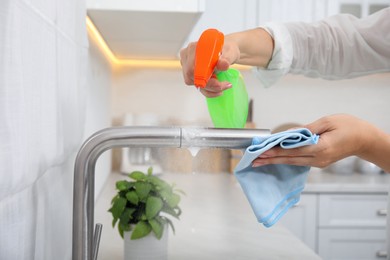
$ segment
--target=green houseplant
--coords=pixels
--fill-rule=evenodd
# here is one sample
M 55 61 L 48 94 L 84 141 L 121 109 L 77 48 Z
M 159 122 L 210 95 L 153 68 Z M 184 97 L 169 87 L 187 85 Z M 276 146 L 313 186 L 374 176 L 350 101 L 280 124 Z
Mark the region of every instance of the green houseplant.
M 179 193 L 184 194 L 181 190 L 176 189 L 174 185 L 171 185 L 158 177 L 152 174 L 152 168 L 148 168 L 147 174 L 137 170 L 128 175 L 131 179 L 130 181 L 126 180 L 121 180 L 116 183 L 117 193 L 112 200 L 110 211 L 113 217 L 112 224 L 114 228 L 117 223 L 120 235 L 124 238 L 124 232 L 128 231 L 132 231 L 131 236 L 131 240 L 139 239 L 145 237 L 152 232 L 157 239 L 161 239 L 164 231 L 164 227 L 168 225 L 172 228 L 173 233 L 175 232 L 174 225 L 169 217 L 171 216 L 178 219 L 181 214 L 181 210 L 179 204 L 181 198 Z

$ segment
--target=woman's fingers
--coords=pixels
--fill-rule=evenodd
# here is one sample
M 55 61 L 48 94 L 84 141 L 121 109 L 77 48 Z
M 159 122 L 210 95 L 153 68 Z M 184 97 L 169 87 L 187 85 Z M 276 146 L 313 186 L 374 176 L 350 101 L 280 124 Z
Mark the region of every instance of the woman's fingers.
M 263 166 L 269 164 L 285 164 L 301 166 L 306 166 L 325 167 L 329 162 L 326 160 L 321 160 L 318 155 L 322 153 L 323 148 L 320 142 L 315 145 L 305 146 L 297 148 L 289 149 L 284 149 L 280 147 L 275 147 L 263 153 L 258 158 L 253 161 L 253 167 Z
M 218 62 L 217 61 L 216 70 L 220 71 L 224 71 L 228 70 L 229 66 L 231 65 L 229 61 L 228 60 L 224 58 L 220 58 Z
M 340 114 L 338 115 L 326 116 L 306 126 L 313 134 L 320 135 L 318 143 L 314 145 L 304 146 L 299 148 L 289 149 L 284 149 L 280 147 L 275 147 L 265 152 L 256 159 L 253 163 L 254 167 L 269 164 L 286 164 L 306 166 L 313 166 L 323 168 L 336 161 L 352 155 L 358 155 L 367 139 L 367 134 L 370 128 L 368 123 L 349 115 Z
M 204 96 L 209 97 L 216 97 L 221 95 L 223 91 L 232 87 L 231 83 L 227 82 L 220 82 L 215 78 L 211 78 L 208 82 L 205 88 L 200 88 L 200 91 Z
M 316 154 L 317 147 L 315 148 L 313 147 L 314 145 L 310 146 L 306 146 L 297 148 L 289 149 L 285 149 L 281 147 L 275 147 L 265 152 L 258 157 L 262 158 L 281 157 L 300 157 L 313 156 L 313 154 Z
M 335 120 L 336 116 L 327 116 L 319 119 L 305 126 L 304 127 L 308 129 L 314 134 L 319 134 L 319 135 L 325 132 L 329 132 L 336 129 L 335 124 Z
M 187 47 L 182 49 L 180 52 L 180 61 L 182 68 L 182 72 L 185 84 L 188 85 L 194 85 L 194 72 L 195 54 L 197 42 L 191 42 L 193 43 L 189 43 Z
M 180 61 L 182 68 L 182 72 L 185 84 L 188 85 L 194 85 L 194 74 L 195 58 L 197 42 L 193 42 L 188 44 L 188 46 L 180 51 Z M 215 70 L 218 71 L 225 71 L 229 68 L 232 63 L 238 59 L 239 55 L 239 50 L 237 45 L 230 43 L 225 43 L 223 49 L 222 54 L 216 65 Z M 231 87 L 231 84 L 227 82 L 218 82 L 215 78 L 211 78 L 204 89 L 200 89 L 202 94 L 208 97 L 215 97 L 221 95 L 223 91 Z
M 253 167 L 257 167 L 272 164 L 283 164 L 301 166 L 316 166 L 314 161 L 312 156 L 304 156 L 300 157 L 295 156 L 291 157 L 278 157 L 262 158 L 258 158 L 253 161 L 252 164 Z
M 314 145 L 305 146 L 297 148 L 289 149 L 284 149 L 280 147 L 275 147 L 269 150 L 262 154 L 256 159 L 253 162 L 253 167 L 256 167 L 271 164 L 284 164 L 300 166 L 311 166 L 323 168 L 336 161 L 335 156 L 329 156 L 326 151 L 326 144 L 322 143 L 320 138 L 318 143 Z

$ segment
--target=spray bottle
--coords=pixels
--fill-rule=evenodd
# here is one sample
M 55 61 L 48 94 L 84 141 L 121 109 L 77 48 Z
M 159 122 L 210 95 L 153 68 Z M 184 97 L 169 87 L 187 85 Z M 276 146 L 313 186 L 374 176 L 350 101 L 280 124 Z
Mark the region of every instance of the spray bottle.
M 227 81 L 231 83 L 232 87 L 224 91 L 221 96 L 210 98 L 206 98 L 209 112 L 212 120 L 215 127 L 222 128 L 243 128 L 246 122 L 248 113 L 248 96 L 242 76 L 238 70 L 231 68 L 225 71 L 214 72 L 214 70 L 222 50 L 224 39 L 224 35 L 216 29 L 208 29 L 202 33 L 197 45 L 195 58 L 194 79 L 194 83 L 196 87 L 204 88 L 211 77 L 215 76 L 220 82 Z

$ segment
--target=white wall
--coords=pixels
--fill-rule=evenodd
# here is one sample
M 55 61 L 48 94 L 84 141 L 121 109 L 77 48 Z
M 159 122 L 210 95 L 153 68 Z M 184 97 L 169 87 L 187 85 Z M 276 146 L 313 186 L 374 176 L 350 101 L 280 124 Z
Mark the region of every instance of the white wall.
M 258 128 L 268 128 L 272 129 L 284 123 L 294 123 L 305 124 L 325 115 L 337 113 L 349 113 L 367 120 L 390 132 L 390 122 L 388 115 L 390 108 L 390 74 L 381 74 L 347 80 L 331 81 L 307 78 L 296 75 L 287 75 L 275 85 L 270 88 L 263 88 L 251 71 L 247 70 L 243 74 L 249 95 L 254 99 L 254 120 Z M 211 126 L 204 97 L 193 87 L 186 86 L 183 81 L 180 69 L 139 69 L 129 68 L 120 70 L 115 73 L 112 91 L 112 112 L 114 118 L 120 118 L 126 113 L 155 113 L 161 116 L 163 120 L 183 124 Z
M 85 2 L 76 0 L 27 1 L 1 0 L 0 5 L 0 237 L 0 259 L 46 260 L 71 258 L 73 192 L 73 173 L 75 157 L 85 137 L 91 132 L 110 125 L 109 111 L 110 67 L 94 48 L 89 49 L 85 20 Z M 109 170 L 109 162 L 101 162 L 102 175 L 98 176 L 96 181 L 100 186 Z
M 348 113 L 369 121 L 389 132 L 390 132 L 390 121 L 387 116 L 390 110 L 390 103 L 387 101 L 390 94 L 390 73 L 337 81 L 330 81 L 319 79 L 306 78 L 302 76 L 294 75 L 287 75 L 275 85 L 270 88 L 259 87 L 257 80 L 247 75 L 247 83 L 248 89 L 255 102 L 254 119 L 258 126 L 264 126 L 272 129 L 283 123 L 292 122 L 303 124 L 311 122 L 322 116 L 338 113 Z
M 103 54 L 94 40 L 94 38 L 89 35 L 88 64 L 87 80 L 86 111 L 84 137 L 84 141 L 90 136 L 97 131 L 111 126 L 111 112 L 110 112 L 112 73 L 111 64 Z M 95 173 L 96 177 L 95 182 L 95 198 L 98 196 L 111 170 L 111 151 L 109 150 L 100 156 L 96 164 Z
M 184 86 L 182 78 L 181 71 L 177 69 L 137 69 L 133 68 L 129 69 L 123 68 L 115 71 L 113 81 L 111 105 L 112 103 L 112 114 L 115 121 L 120 121 L 123 117 L 125 113 L 141 114 L 146 113 L 155 113 L 160 116 L 162 123 L 169 122 L 175 122 L 189 124 L 196 124 L 204 121 L 209 122 L 206 104 L 204 98 L 198 94 L 196 88 Z

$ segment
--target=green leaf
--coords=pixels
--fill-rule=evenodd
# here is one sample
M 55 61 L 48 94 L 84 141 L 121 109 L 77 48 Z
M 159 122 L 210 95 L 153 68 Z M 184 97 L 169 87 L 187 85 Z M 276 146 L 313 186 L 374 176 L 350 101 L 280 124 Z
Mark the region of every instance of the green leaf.
M 179 189 L 175 189 L 175 192 L 181 193 L 182 195 L 186 195 L 186 194 L 183 190 Z
M 126 223 L 127 224 L 119 222 L 118 225 L 118 231 L 122 238 L 124 238 L 124 232 L 127 231 L 131 231 L 131 225 Z
M 138 181 L 143 180 L 147 177 L 146 176 L 143 172 L 139 171 L 133 171 L 133 172 L 129 174 L 129 177 L 133 179 Z
M 179 203 L 181 198 L 180 197 L 178 194 L 174 194 L 174 193 L 167 196 L 166 201 L 168 205 L 172 208 L 176 207 Z
M 165 217 L 164 216 L 164 220 L 167 221 L 165 222 L 169 224 L 173 232 L 174 235 L 175 233 L 175 229 L 173 224 L 171 220 Z
M 116 188 L 120 191 L 122 191 L 128 189 L 128 181 L 124 180 L 120 181 L 117 181 L 116 184 Z
M 128 231 L 132 230 L 131 229 L 131 225 L 127 223 L 124 223 L 120 221 L 118 224 L 118 225 L 123 232 Z
M 146 202 L 146 209 L 145 211 L 147 219 L 149 220 L 155 217 L 160 211 L 163 207 L 163 203 L 162 199 L 157 197 L 152 196 L 148 198 Z
M 120 197 L 117 193 L 116 197 L 115 195 L 111 201 L 111 203 L 112 205 L 115 201 L 116 200 Z
M 112 225 L 113 228 L 118 220 L 118 218 L 113 218 Z
M 181 213 L 181 211 L 178 207 L 174 208 L 179 211 L 177 213 L 174 209 L 167 207 L 163 207 L 161 211 L 166 213 L 178 219 Z
M 138 223 L 137 223 L 132 233 L 131 238 L 133 240 L 141 238 L 146 236 L 150 233 L 152 229 L 151 225 L 148 222 L 142 221 Z
M 177 206 L 176 208 L 175 206 L 176 213 L 177 211 L 177 216 L 179 217 L 180 216 L 182 212 L 181 208 Z
M 124 198 L 119 197 L 119 198 L 116 199 L 113 204 L 109 211 L 111 212 L 114 218 L 119 218 L 124 210 L 127 202 L 128 201 Z
M 167 200 L 170 196 L 172 192 L 169 190 L 168 190 L 164 189 L 166 190 L 161 190 L 160 193 L 161 197 L 165 200 Z
M 140 220 L 145 221 L 147 221 L 148 220 L 146 216 L 146 214 L 142 214 L 140 218 Z
M 168 189 L 169 191 L 170 187 L 169 184 L 164 181 L 161 179 L 155 176 L 151 175 L 152 176 L 148 176 L 148 178 L 149 182 L 156 186 L 160 189 L 162 190 L 166 190 Z
M 124 233 L 123 229 L 122 229 L 120 224 L 118 224 L 118 231 L 122 238 L 124 237 Z
M 120 217 L 120 224 L 121 222 L 124 226 L 125 225 L 129 224 L 131 219 L 132 219 L 132 218 L 133 211 L 134 213 L 136 209 L 132 208 L 126 208 L 123 212 L 121 216 Z
M 147 196 L 148 196 L 151 189 L 152 189 L 152 185 L 149 183 L 142 182 L 138 182 L 134 184 L 135 190 L 138 196 L 140 201 L 141 201 L 145 200 Z
M 136 192 L 134 191 L 130 191 L 126 193 L 126 197 L 128 201 L 135 205 L 138 205 L 139 199 L 139 198 Z
M 152 229 L 152 230 L 158 239 L 160 240 L 162 236 L 163 232 L 163 228 L 164 228 L 163 224 L 156 220 L 157 219 L 151 219 L 153 220 L 149 220 L 149 223 Z
M 151 167 L 149 167 L 147 171 L 148 176 L 149 175 L 152 175 L 153 171 L 153 168 Z

